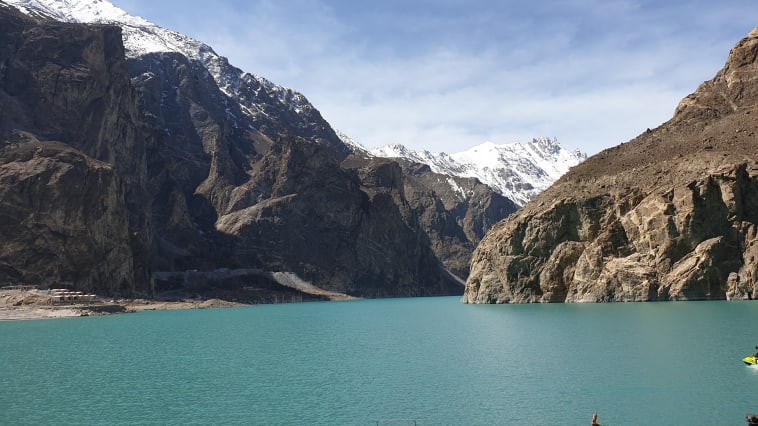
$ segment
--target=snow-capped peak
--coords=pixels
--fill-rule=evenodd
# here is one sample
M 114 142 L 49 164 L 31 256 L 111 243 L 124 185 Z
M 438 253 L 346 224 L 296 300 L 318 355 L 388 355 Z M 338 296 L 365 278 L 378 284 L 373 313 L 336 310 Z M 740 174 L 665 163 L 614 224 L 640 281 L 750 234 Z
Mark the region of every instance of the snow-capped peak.
M 121 26 L 123 30 L 124 45 L 128 56 L 133 57 L 148 53 L 163 52 L 179 52 L 192 59 L 200 59 L 200 51 L 212 51 L 212 49 L 200 42 L 175 32 L 160 27 L 140 17 L 133 16 L 105 0 L 3 0 L 7 3 L 13 5 L 26 14 L 39 13 L 59 21 L 72 23 L 113 24 Z
M 45 15 L 57 20 L 67 22 L 105 22 L 116 21 L 120 22 L 126 18 L 131 18 L 121 9 L 106 1 L 96 0 L 61 0 L 55 1 L 33 0 L 4 0 L 5 3 L 11 4 L 25 13 L 29 14 L 33 12 L 37 12 Z M 148 22 L 137 17 L 132 19 L 142 20 L 142 24 Z
M 586 155 L 577 150 L 572 152 L 563 148 L 555 138 L 535 138 L 527 143 L 495 144 L 489 141 L 459 153 L 451 154 L 412 150 L 402 145 L 389 145 L 371 150 L 372 154 L 380 157 L 403 158 L 428 165 L 436 173 L 465 177 L 473 177 L 477 178 L 517 204 L 523 205 L 558 179 L 572 167 L 586 159 Z

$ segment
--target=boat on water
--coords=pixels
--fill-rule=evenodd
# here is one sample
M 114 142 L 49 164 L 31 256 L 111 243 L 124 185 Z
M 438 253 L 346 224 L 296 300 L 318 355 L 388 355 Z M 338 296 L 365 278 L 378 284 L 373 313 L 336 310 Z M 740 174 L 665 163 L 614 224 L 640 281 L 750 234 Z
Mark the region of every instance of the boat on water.
M 750 355 L 743 358 L 743 362 L 747 365 L 754 366 L 758 366 L 758 358 L 754 355 Z

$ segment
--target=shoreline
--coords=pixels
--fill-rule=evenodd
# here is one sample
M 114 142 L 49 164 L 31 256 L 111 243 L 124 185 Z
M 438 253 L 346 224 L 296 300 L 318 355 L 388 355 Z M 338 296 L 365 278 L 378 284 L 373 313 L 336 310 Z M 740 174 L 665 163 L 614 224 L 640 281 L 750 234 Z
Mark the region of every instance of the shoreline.
M 250 306 L 250 304 L 214 299 L 199 300 L 191 299 L 164 300 L 144 299 L 128 299 L 106 300 L 98 298 L 92 301 L 80 302 L 67 302 L 53 303 L 50 290 L 28 289 L 0 289 L 0 322 L 9 321 L 65 318 L 139 312 L 149 310 L 169 310 L 198 309 L 243 306 Z

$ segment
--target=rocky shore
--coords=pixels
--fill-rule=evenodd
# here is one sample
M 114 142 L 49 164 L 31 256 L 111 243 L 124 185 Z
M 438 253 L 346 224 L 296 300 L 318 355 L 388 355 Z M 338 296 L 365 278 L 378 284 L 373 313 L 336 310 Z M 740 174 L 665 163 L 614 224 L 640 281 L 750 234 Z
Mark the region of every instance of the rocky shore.
M 248 304 L 217 299 L 209 299 L 199 300 L 179 297 L 175 297 L 170 300 L 142 299 L 109 299 L 97 298 L 91 301 L 73 301 L 57 302 L 53 301 L 51 290 L 27 289 L 0 289 L 0 321 L 42 319 L 103 315 L 154 310 L 195 309 L 240 306 L 244 306 Z

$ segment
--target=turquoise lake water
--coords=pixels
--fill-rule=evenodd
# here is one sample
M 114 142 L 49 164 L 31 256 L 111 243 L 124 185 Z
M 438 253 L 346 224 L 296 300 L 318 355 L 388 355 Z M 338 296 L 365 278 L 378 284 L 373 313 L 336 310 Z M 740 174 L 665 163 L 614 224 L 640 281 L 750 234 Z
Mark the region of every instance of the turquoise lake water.
M 604 304 L 462 305 L 456 297 L 309 303 L 182 311 L 161 311 L 122 315 L 0 323 L 0 424 L 176 424 L 343 425 L 403 424 L 383 422 L 394 419 L 415 420 L 417 425 L 588 425 L 595 410 L 601 423 L 615 425 L 745 425 L 745 414 L 758 412 L 758 370 L 741 364 L 758 343 L 758 302 L 695 302 Z

